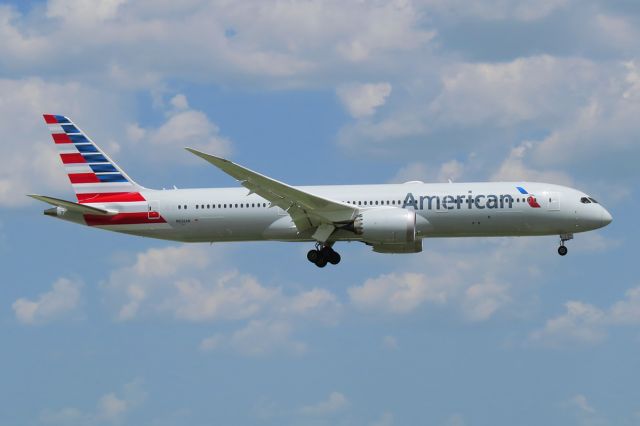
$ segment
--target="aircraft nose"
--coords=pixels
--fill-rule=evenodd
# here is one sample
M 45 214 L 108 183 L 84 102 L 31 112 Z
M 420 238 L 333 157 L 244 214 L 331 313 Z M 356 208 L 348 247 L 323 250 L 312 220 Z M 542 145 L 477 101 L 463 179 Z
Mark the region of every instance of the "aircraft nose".
M 606 209 L 602 208 L 601 219 L 602 225 L 603 227 L 611 223 L 613 219 L 611 215 Z

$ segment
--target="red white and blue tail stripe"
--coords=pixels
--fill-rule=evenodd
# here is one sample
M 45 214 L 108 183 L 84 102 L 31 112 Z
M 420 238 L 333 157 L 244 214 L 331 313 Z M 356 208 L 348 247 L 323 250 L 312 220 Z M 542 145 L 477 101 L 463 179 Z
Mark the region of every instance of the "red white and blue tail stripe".
M 59 115 L 44 114 L 44 119 L 48 126 L 66 172 L 80 203 L 89 202 L 132 201 L 144 201 L 139 192 L 142 188 L 137 184 L 103 151 L 67 117 Z
M 99 147 L 67 117 L 61 115 L 43 114 L 44 119 L 48 126 L 66 172 L 76 195 L 79 205 L 87 205 L 116 212 L 110 215 L 84 213 L 83 218 L 87 225 L 103 227 L 116 230 L 132 229 L 167 222 L 144 196 L 141 192 L 152 193 L 136 183 Z

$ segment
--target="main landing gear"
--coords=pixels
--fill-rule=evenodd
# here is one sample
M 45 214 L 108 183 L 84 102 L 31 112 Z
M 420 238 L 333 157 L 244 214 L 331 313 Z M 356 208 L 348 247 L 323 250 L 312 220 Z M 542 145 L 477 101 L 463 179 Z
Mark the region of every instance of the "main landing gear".
M 565 247 L 565 242 L 570 240 L 573 239 L 573 234 L 561 234 L 560 237 L 560 245 L 558 248 L 558 254 L 561 256 L 565 256 L 568 252 L 568 250 L 566 246 Z
M 325 267 L 327 263 L 331 263 L 332 265 L 336 265 L 340 262 L 341 258 L 340 254 L 333 250 L 331 246 L 320 244 L 322 243 L 316 243 L 316 248 L 311 250 L 307 254 L 307 258 L 310 262 L 315 264 L 317 267 L 321 268 Z

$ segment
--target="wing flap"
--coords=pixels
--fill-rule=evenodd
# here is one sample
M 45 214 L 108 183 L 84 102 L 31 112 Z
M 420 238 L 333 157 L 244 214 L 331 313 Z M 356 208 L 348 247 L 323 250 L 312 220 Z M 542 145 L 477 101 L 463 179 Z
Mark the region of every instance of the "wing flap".
M 28 194 L 28 196 L 37 200 L 42 201 L 51 205 L 84 214 L 105 215 L 114 215 L 118 213 L 117 211 L 98 208 L 56 198 L 52 197 L 33 194 Z

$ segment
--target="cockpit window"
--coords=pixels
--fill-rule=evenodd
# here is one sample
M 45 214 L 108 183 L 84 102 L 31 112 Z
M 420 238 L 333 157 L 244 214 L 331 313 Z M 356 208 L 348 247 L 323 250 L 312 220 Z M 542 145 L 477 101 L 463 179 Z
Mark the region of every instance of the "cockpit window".
M 589 200 L 594 203 L 598 204 L 598 200 L 597 202 L 594 198 L 590 197 L 589 196 Z
M 591 203 L 590 199 L 587 197 L 583 197 L 580 199 L 581 203 L 586 204 L 587 204 Z

